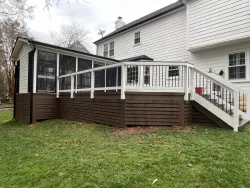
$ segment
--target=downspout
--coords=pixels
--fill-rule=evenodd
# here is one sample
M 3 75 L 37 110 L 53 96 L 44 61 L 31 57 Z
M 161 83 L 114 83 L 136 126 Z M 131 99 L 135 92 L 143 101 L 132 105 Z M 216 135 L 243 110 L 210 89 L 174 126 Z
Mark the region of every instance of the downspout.
M 34 94 L 33 90 L 34 80 L 34 68 L 35 56 L 34 56 L 36 49 L 35 45 L 33 44 L 34 49 L 30 52 L 29 52 L 28 56 L 29 54 L 28 65 L 28 76 L 30 76 L 28 79 L 29 79 L 28 81 L 29 84 L 29 80 L 30 80 L 31 84 L 30 93 L 30 124 L 34 123 L 33 122 L 33 98 Z M 30 53 L 32 53 L 33 57 L 33 62 L 30 62 Z M 29 73 L 30 70 L 33 73 L 30 75 Z M 32 66 L 31 69 L 30 68 L 30 66 Z

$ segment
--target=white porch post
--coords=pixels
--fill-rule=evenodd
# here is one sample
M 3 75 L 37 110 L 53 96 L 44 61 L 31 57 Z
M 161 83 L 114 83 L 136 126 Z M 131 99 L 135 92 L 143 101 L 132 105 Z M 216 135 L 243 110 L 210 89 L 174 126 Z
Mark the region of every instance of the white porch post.
M 118 70 L 118 66 L 116 69 L 116 87 L 118 87 L 118 72 L 119 74 Z M 118 91 L 116 88 L 116 93 Z
M 71 76 L 71 98 L 74 98 L 74 76 Z
M 123 63 L 121 66 L 121 99 L 124 100 L 125 99 L 125 95 L 126 83 L 127 72 L 127 68 Z
M 76 88 L 76 92 L 77 94 L 78 84 L 78 79 L 77 81 L 78 75 L 76 75 L 76 81 L 75 79 L 76 84 L 75 82 Z M 76 57 L 76 72 L 78 72 L 78 57 Z
M 106 87 L 106 81 L 107 73 L 107 69 L 105 69 L 105 79 L 104 77 L 105 85 L 105 89 Z M 106 90 L 103 91 L 106 92 Z M 106 67 L 106 62 L 105 65 Z
M 59 92 L 60 86 L 59 88 L 60 85 L 58 84 L 60 84 L 58 76 L 59 76 L 59 64 L 60 58 L 59 60 L 60 56 L 58 52 L 57 55 L 57 64 L 56 71 L 57 69 L 56 76 L 56 95 L 58 99 L 59 97 Z
M 94 94 L 95 80 L 95 72 L 93 71 L 91 71 L 91 91 L 90 98 L 93 99 L 94 99 Z
M 194 73 L 194 69 L 192 68 L 190 68 L 190 90 L 191 94 L 190 99 L 192 102 L 194 100 L 195 88 L 194 84 L 195 85 L 194 83 L 195 81 Z
M 184 90 L 185 94 L 184 99 L 186 101 L 188 101 L 189 97 L 188 86 L 189 81 L 188 76 L 188 68 L 189 70 L 188 65 L 187 65 L 185 66 L 184 67 Z
M 234 125 L 233 125 L 235 133 L 236 132 L 238 132 L 239 122 L 239 116 L 240 118 L 239 114 L 240 116 L 239 109 L 239 92 L 235 90 L 234 91 Z
M 33 93 L 36 93 L 37 91 L 37 65 L 38 55 L 38 51 L 37 48 L 34 54 L 34 64 L 33 79 Z

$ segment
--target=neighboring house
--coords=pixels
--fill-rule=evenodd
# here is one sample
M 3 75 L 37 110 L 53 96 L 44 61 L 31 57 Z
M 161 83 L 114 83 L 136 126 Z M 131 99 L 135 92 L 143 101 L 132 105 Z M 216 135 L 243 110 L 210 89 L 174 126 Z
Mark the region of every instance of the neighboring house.
M 208 72 L 210 68 L 218 74 L 223 71 L 222 76 L 226 79 L 245 90 L 250 91 L 250 0 L 179 0 L 179 1 L 127 24 L 123 22 L 121 16 L 116 22 L 116 30 L 95 42 L 97 46 L 97 55 L 108 57 L 120 60 L 138 56 L 145 55 L 157 61 L 186 61 L 205 72 Z
M 73 45 L 72 43 L 72 46 L 69 46 L 70 49 L 82 52 L 86 53 L 90 53 L 86 47 L 82 44 L 81 43 L 80 41 L 76 41 Z

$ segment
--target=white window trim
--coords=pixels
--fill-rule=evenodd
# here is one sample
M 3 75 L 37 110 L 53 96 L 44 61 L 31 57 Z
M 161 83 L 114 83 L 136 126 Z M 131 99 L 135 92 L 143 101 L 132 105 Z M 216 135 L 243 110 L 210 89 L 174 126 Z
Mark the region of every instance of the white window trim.
M 108 42 L 108 57 L 110 58 L 114 58 L 114 55 L 112 56 L 110 56 L 110 43 L 113 42 L 114 42 L 114 46 L 113 51 L 114 49 L 114 53 L 115 55 L 115 43 L 113 39 L 112 41 Z
M 250 49 L 242 49 L 240 50 L 230 51 L 226 53 L 225 58 L 225 68 L 224 66 L 225 74 L 225 79 L 228 81 L 233 82 L 231 83 L 238 82 L 245 82 L 250 80 L 250 60 L 249 62 L 250 58 Z M 229 70 L 228 72 L 229 64 L 229 55 L 232 54 L 236 53 L 240 53 L 243 52 L 245 53 L 245 57 L 246 73 L 246 78 L 242 79 L 229 79 Z
M 134 32 L 134 37 L 133 41 L 134 47 L 137 46 L 141 45 L 141 31 L 138 31 Z M 135 39 L 138 39 L 135 37 L 136 33 L 140 32 L 138 33 L 140 33 L 140 37 L 138 38 L 140 38 L 140 42 L 135 44 Z
M 181 71 L 180 66 L 178 66 L 179 74 L 179 76 L 169 76 L 169 66 L 167 67 L 167 71 L 166 75 L 167 73 L 166 78 L 168 80 L 174 79 L 172 78 L 180 79 L 181 75 Z M 184 71 L 184 70 L 183 69 L 183 71 Z
M 103 46 L 103 57 L 109 57 L 109 47 L 109 43 L 104 43 Z M 105 51 L 106 53 L 105 49 L 105 45 L 107 45 L 108 46 L 107 55 L 108 56 L 104 56 Z

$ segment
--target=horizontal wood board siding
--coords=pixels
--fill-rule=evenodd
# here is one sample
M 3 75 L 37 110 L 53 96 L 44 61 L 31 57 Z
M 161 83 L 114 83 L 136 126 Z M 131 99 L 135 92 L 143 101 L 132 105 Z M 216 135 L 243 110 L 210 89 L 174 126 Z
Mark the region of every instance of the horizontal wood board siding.
M 120 100 L 120 93 L 106 92 L 108 93 L 96 93 L 94 99 L 90 99 L 90 93 L 80 93 L 76 94 L 72 100 L 68 94 L 59 95 L 61 96 L 58 100 L 58 110 L 59 118 L 64 119 L 82 121 L 89 122 L 93 122 L 101 124 L 115 126 L 119 127 L 123 126 L 123 119 L 122 117 L 124 110 L 123 100 Z
M 125 124 L 128 126 L 170 126 L 179 125 L 183 124 L 184 114 L 180 113 L 184 110 L 180 109 L 184 106 L 182 104 L 184 101 L 184 94 L 159 93 L 127 93 L 125 103 Z
M 30 100 L 31 94 L 29 93 L 25 93 L 27 94 L 16 94 L 16 108 L 15 106 L 16 112 L 15 111 L 16 116 L 17 117 L 15 117 L 17 121 L 26 123 L 30 123 Z
M 56 119 L 57 117 L 57 109 L 58 111 L 57 105 L 57 101 L 56 94 L 52 94 L 36 93 L 38 94 L 33 94 L 33 119 L 39 120 Z

